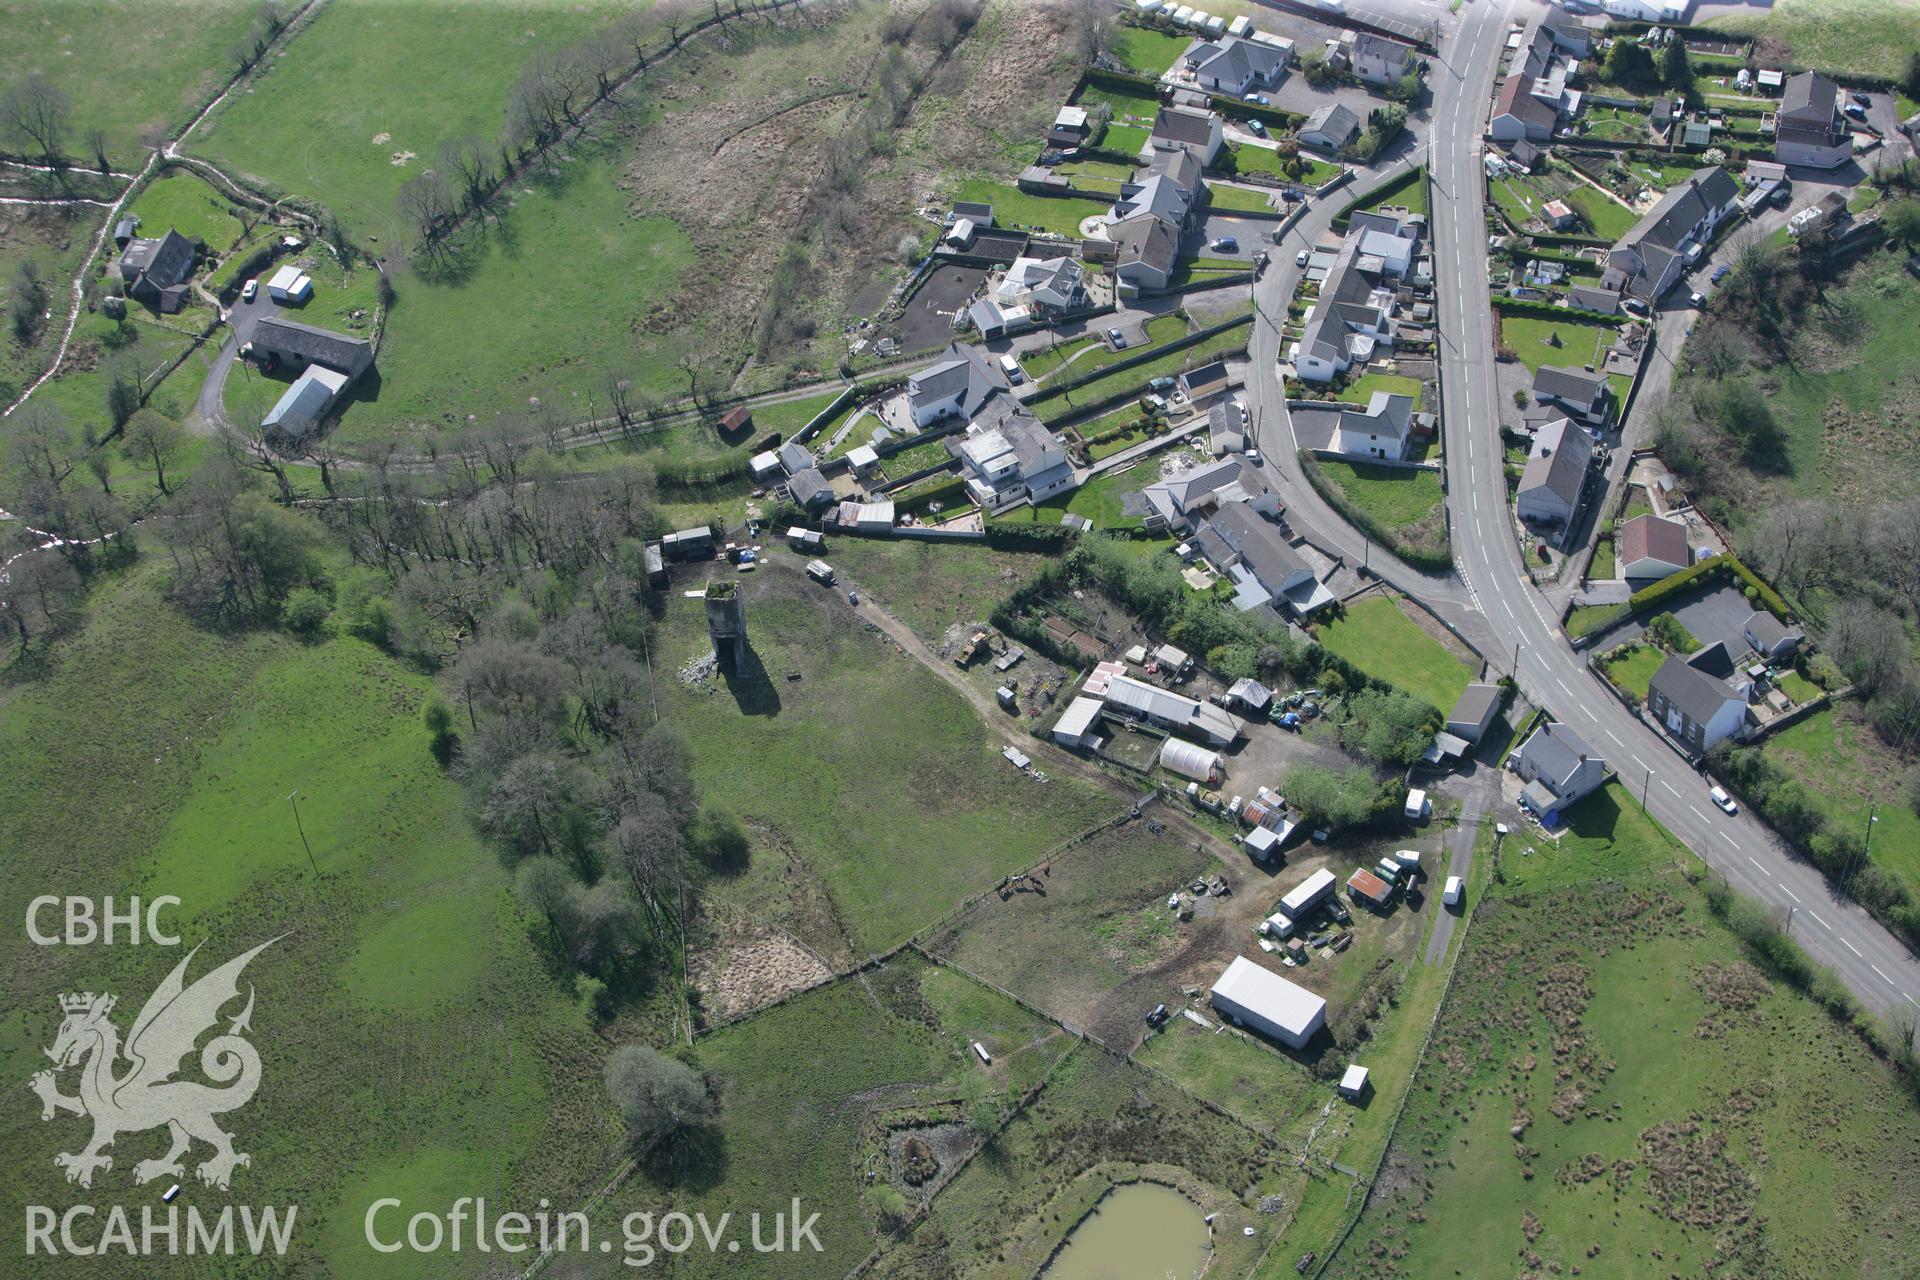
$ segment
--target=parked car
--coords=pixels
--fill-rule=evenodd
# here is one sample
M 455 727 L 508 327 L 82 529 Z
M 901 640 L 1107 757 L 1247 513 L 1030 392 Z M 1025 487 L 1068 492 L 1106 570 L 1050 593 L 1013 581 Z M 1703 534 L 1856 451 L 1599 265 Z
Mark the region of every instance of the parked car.
M 1151 378 L 1147 384 L 1150 391 L 1161 392 L 1171 390 L 1176 384 L 1176 380 L 1173 376 L 1164 375 Z
M 1115 349 L 1123 349 L 1127 346 L 1125 335 L 1119 327 L 1113 327 L 1108 330 L 1106 336 Z
M 1731 269 L 1730 265 L 1726 264 L 1722 264 L 1715 267 L 1710 277 L 1711 282 L 1715 284 L 1719 283 L 1730 273 Z
M 1310 249 L 1303 248 L 1296 253 L 1295 262 L 1296 267 L 1304 268 L 1308 265 L 1311 255 Z
M 1249 93 L 1245 95 L 1245 101 L 1265 106 L 1269 104 L 1269 99 L 1264 95 L 1257 93 Z
M 1710 789 L 1710 797 L 1716 805 L 1729 814 L 1736 814 L 1738 810 L 1737 802 L 1720 786 L 1716 785 Z
M 1690 305 L 1696 308 L 1703 307 L 1706 300 L 1703 294 L 1697 291 L 1692 291 L 1689 295 L 1689 301 Z
M 1860 91 L 1854 91 L 1850 95 L 1853 102 L 1858 104 L 1863 107 L 1867 107 L 1871 105 L 1872 100 L 1870 94 Z
M 1237 237 L 1231 236 L 1222 236 L 1211 241 L 1209 246 L 1211 250 L 1219 252 L 1238 252 L 1239 248 Z
M 1256 119 L 1248 121 L 1246 126 L 1248 130 L 1257 136 L 1266 137 L 1266 130 L 1263 122 Z
M 1443 896 L 1443 903 L 1450 907 L 1459 906 L 1463 898 L 1463 882 L 1460 876 L 1451 876 L 1446 880 Z
M 1244 456 L 1247 462 L 1256 467 L 1263 465 L 1262 455 L 1258 449 L 1249 449 L 1245 451 Z
M 257 278 L 247 280 L 240 295 L 244 302 L 253 302 L 257 296 L 259 285 Z

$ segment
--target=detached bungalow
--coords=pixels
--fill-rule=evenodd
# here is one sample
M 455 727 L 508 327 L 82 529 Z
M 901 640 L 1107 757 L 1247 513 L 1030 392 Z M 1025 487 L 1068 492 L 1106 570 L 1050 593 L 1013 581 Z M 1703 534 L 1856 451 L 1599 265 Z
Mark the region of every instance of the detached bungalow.
M 1360 131 L 1360 121 L 1352 111 L 1343 105 L 1335 103 L 1320 108 L 1311 114 L 1303 124 L 1297 136 L 1301 145 L 1336 154 L 1343 150 Z
M 1618 563 L 1623 577 L 1642 585 L 1665 578 L 1688 567 L 1693 562 L 1684 524 L 1651 514 L 1645 514 L 1621 524 L 1617 533 Z
M 1570 725 L 1551 721 L 1537 728 L 1513 755 L 1513 768 L 1527 785 L 1523 790 L 1520 802 L 1544 821 L 1590 794 L 1605 781 L 1606 761 L 1587 744 Z
M 1174 106 L 1162 106 L 1156 115 L 1143 159 L 1154 150 L 1170 145 L 1184 147 L 1192 151 L 1204 166 L 1211 165 L 1217 156 L 1224 139 L 1222 118 L 1215 112 Z
M 1747 618 L 1743 626 L 1743 636 L 1755 652 L 1768 661 L 1779 661 L 1792 657 L 1804 640 L 1804 632 L 1781 621 L 1768 611 L 1756 611 Z

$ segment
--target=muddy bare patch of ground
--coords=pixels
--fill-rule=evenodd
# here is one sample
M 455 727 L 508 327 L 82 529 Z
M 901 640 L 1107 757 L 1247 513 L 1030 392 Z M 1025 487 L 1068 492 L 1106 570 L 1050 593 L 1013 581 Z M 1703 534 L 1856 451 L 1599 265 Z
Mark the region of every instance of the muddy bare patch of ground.
M 710 1022 L 729 1019 L 830 979 L 833 973 L 820 957 L 784 934 L 743 924 L 723 926 L 716 946 L 693 953 L 688 962 L 689 980 L 702 994 L 702 1001 Z

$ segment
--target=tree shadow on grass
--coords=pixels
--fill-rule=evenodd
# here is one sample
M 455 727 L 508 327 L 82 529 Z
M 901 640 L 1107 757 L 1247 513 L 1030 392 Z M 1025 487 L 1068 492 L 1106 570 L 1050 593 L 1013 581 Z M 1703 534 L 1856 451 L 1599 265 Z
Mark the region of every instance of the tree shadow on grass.
M 660 1185 L 679 1191 L 703 1193 L 719 1185 L 726 1177 L 730 1163 L 723 1130 L 716 1124 L 705 1124 L 692 1127 L 659 1143 L 639 1157 L 640 1167 L 651 1180 Z

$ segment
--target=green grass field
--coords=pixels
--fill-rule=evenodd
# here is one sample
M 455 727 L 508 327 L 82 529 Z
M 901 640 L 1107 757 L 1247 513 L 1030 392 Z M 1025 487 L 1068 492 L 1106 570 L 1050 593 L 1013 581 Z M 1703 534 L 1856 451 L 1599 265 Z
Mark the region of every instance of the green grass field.
M 1150 126 L 1160 107 L 1159 101 L 1151 96 L 1131 94 L 1119 90 L 1090 85 L 1082 92 L 1078 101 L 1081 106 L 1104 104 L 1111 108 L 1113 123 L 1134 122 L 1143 126 Z
M 702 801 L 732 809 L 757 835 L 753 865 L 721 890 L 765 918 L 781 920 L 804 886 L 814 886 L 832 918 L 824 933 L 844 933 L 859 954 L 891 945 L 1066 837 L 1109 815 L 1116 802 L 1076 780 L 1032 783 L 999 757 L 1005 735 L 988 731 L 955 692 L 913 660 L 851 622 L 842 594 L 815 587 L 790 566 L 783 574 L 770 570 L 743 580 L 757 671 L 733 684 L 694 689 L 666 680 L 660 691 L 661 716 L 686 736 Z M 671 597 L 654 658 L 657 667 L 674 670 L 710 647 L 698 604 Z M 820 933 L 818 918 L 798 927 L 809 940 Z
M 1597 541 L 1594 553 L 1586 575 L 1593 580 L 1608 580 L 1618 576 L 1617 553 L 1614 538 L 1606 537 Z
M 1764 978 L 1680 875 L 1666 840 L 1614 786 L 1573 810 L 1574 832 L 1555 847 L 1530 833 L 1507 837 L 1500 857 L 1505 882 L 1489 888 L 1498 909 L 1481 908 L 1387 1165 L 1388 1179 L 1328 1273 L 1340 1277 L 1479 1275 L 1491 1256 L 1539 1258 L 1536 1272 L 1608 1277 L 1680 1274 L 1876 1275 L 1899 1271 L 1919 1215 L 1913 1102 L 1856 1038 L 1804 997 Z M 1886 1230 L 1862 1232 L 1833 1216 L 1829 1204 L 1857 1194 L 1873 1200 Z
M 457 788 L 434 764 L 417 710 L 427 680 L 355 639 L 333 639 L 309 648 L 274 633 L 213 634 L 197 629 L 157 596 L 153 572 L 107 579 L 91 596 L 86 624 L 46 661 L 12 669 L 0 739 L 0 816 L 13 842 L 0 870 L 0 894 L 14 915 L 51 884 L 92 885 L 94 894 L 178 894 L 180 933 L 206 946 L 193 974 L 274 936 L 285 935 L 247 970 L 258 997 L 252 1025 L 266 1070 L 240 1130 L 253 1164 L 235 1174 L 233 1193 L 259 1203 L 299 1203 L 296 1247 L 331 1276 L 380 1276 L 388 1260 L 363 1244 L 360 1222 L 374 1194 L 438 1196 L 484 1185 L 510 1197 L 580 1198 L 613 1154 L 597 1066 L 603 1052 L 571 995 L 544 970 L 507 895 L 508 873 L 470 831 Z M 16 934 L 13 973 L 33 972 L 31 999 L 0 1037 L 0 1057 L 19 1075 L 53 1034 L 52 992 L 85 987 L 119 993 L 126 1020 L 182 953 L 151 947 L 31 948 Z M 11 1139 L 49 1152 L 72 1140 L 25 1112 Z M 90 1193 L 99 1205 L 145 1203 L 116 1160 L 114 1174 Z M 0 1175 L 9 1195 L 29 1197 L 44 1183 L 37 1159 Z M 410 1275 L 462 1275 L 462 1259 L 448 1255 L 410 1261 Z M 320 877 L 313 876 L 286 795 L 295 788 Z M 115 1150 L 129 1165 L 149 1144 L 129 1134 Z
M 1835 74 L 1860 74 L 1897 78 L 1904 73 L 1906 56 L 1920 41 L 1920 12 L 1904 0 L 1780 0 L 1764 11 L 1715 17 L 1708 24 L 1743 34 L 1775 36 L 1788 42 L 1794 63 Z
M 468 275 L 458 282 L 431 282 L 409 271 L 396 282 L 397 299 L 388 319 L 377 366 L 379 380 L 359 384 L 338 428 L 346 440 L 366 440 L 417 425 L 462 426 L 468 413 L 527 412 L 530 397 L 560 402 L 567 417 L 588 417 L 586 391 L 596 392 L 605 413 L 602 385 L 609 367 L 636 368 L 638 383 L 664 393 L 685 385 L 671 359 L 690 334 L 635 334 L 696 258 L 688 236 L 666 217 L 634 218 L 606 163 L 581 160 L 565 171 L 565 178 L 532 186 L 506 215 L 507 241 L 494 234 L 477 243 Z M 631 362 L 636 347 L 648 357 L 637 366 Z
M 1418 379 L 1395 375 L 1369 372 L 1357 377 L 1338 393 L 1335 398 L 1344 402 L 1366 405 L 1375 392 L 1406 395 L 1414 399 L 1416 412 L 1422 407 L 1424 387 Z
M 1080 224 L 1085 219 L 1105 213 L 1110 205 L 1087 199 L 1030 195 L 1010 185 L 984 180 L 970 180 L 961 183 L 953 198 L 960 201 L 979 201 L 993 204 L 996 225 L 1021 227 L 1067 235 L 1078 235 Z
M 71 280 L 79 270 L 93 234 L 97 231 L 105 212 L 80 205 L 56 212 L 36 210 L 0 225 L 0 307 L 10 308 L 21 267 L 29 262 L 46 284 L 48 313 L 31 343 L 20 343 L 10 324 L 0 336 L 0 399 L 8 402 L 51 362 L 72 307 Z
M 1651 680 L 1668 656 L 1666 652 L 1651 644 L 1633 643 L 1616 655 L 1610 655 L 1601 665 L 1608 678 L 1617 686 L 1642 701 L 1647 697 Z
M 827 555 L 842 577 L 878 599 L 928 641 L 937 641 L 948 626 L 958 622 L 984 622 L 995 605 L 1040 571 L 1047 559 L 1038 553 L 1006 551 L 975 544 L 938 544 L 906 540 L 849 538 L 834 540 Z
M 1871 852 L 1872 860 L 1904 883 L 1910 893 L 1920 895 L 1920 819 L 1905 801 L 1902 784 L 1909 762 L 1903 762 L 1864 721 L 1857 703 L 1846 702 L 1826 708 L 1764 739 L 1765 756 L 1805 784 L 1834 823 L 1855 834 L 1866 831 L 1870 806 L 1875 819 Z
M 172 134 L 211 98 L 234 68 L 228 51 L 248 33 L 259 6 L 246 0 L 180 0 L 163 6 L 127 0 L 16 0 L 0 7 L 0 83 L 10 84 L 30 70 L 38 69 L 65 92 L 73 105 L 65 150 L 83 166 L 93 165 L 84 138 L 96 126 L 107 133 L 109 159 L 117 170 L 134 171 L 146 157 L 144 143 Z
M 1444 712 L 1451 709 L 1471 679 L 1471 673 L 1449 651 L 1404 613 L 1394 598 L 1375 595 L 1348 605 L 1343 616 L 1318 628 L 1318 639 L 1327 649 L 1363 671 L 1417 697 L 1424 698 Z
M 1194 41 L 1191 37 L 1165 33 L 1148 28 L 1120 25 L 1115 28 L 1112 43 L 1112 51 L 1127 66 L 1144 75 L 1157 77 L 1165 73 Z
M 1593 235 L 1606 240 L 1616 240 L 1632 229 L 1639 217 L 1630 207 L 1583 183 L 1575 183 L 1564 197 L 1567 203 L 1584 216 L 1592 230 Z
M 379 234 L 383 244 L 399 238 L 404 230 L 394 210 L 394 198 L 404 181 L 437 164 L 441 142 L 472 130 L 488 140 L 501 131 L 508 92 L 524 63 L 537 51 L 557 49 L 606 21 L 614 7 L 599 0 L 574 5 L 556 0 L 514 0 L 506 5 L 464 0 L 429 6 L 382 0 L 341 0 L 328 6 L 249 93 L 232 100 L 198 129 L 190 149 L 225 167 L 256 176 L 280 190 L 310 196 L 339 213 L 356 232 Z
M 242 223 L 229 211 L 233 206 L 209 185 L 188 171 L 164 172 L 148 184 L 133 201 L 128 211 L 140 218 L 140 232 L 145 237 L 161 237 L 171 228 L 189 239 L 202 238 L 213 255 L 225 254 L 242 235 Z
M 1313 465 L 1346 499 L 1393 535 L 1399 547 L 1436 552 L 1445 551 L 1448 541 L 1445 520 L 1445 496 L 1438 471 L 1352 462 L 1328 458 L 1314 458 Z

